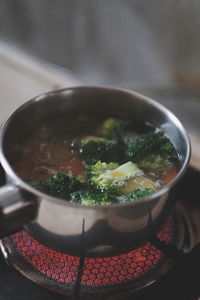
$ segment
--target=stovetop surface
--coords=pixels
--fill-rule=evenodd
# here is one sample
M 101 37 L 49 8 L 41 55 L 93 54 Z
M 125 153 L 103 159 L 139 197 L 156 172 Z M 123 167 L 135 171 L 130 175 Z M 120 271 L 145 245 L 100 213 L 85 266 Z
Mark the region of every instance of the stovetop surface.
M 193 262 L 187 263 L 176 263 L 174 267 L 164 276 L 154 284 L 138 292 L 121 297 L 115 299 L 126 300 L 132 299 L 137 300 L 149 299 L 160 300 L 167 300 L 171 299 L 178 300 L 197 300 L 200 295 L 200 247 L 197 246 L 193 251 L 197 259 Z M 36 300 L 44 299 L 53 300 L 72 299 L 60 294 L 56 294 L 37 285 L 23 276 L 6 262 L 2 254 L 0 256 L 0 300 L 6 300 L 10 299 L 17 300 Z M 186 209 L 192 221 L 192 226 L 197 240 L 200 240 L 200 198 L 199 194 L 200 172 L 193 169 L 189 168 L 177 190 L 177 197 L 179 202 L 181 202 Z M 3 183 L 2 176 L 1 179 Z
M 159 300 L 157 299 L 167 300 L 171 299 L 182 300 L 197 300 L 200 293 L 200 263 L 198 267 L 191 266 L 183 270 L 185 268 L 179 268 L 173 269 L 161 280 L 157 283 L 136 294 L 128 296 L 122 297 L 121 296 L 120 300 L 131 299 L 137 300 L 150 299 Z M 36 300 L 34 299 L 41 300 L 45 299 L 52 300 L 67 300 L 71 298 L 63 295 L 53 293 L 43 288 L 38 286 L 29 280 L 24 277 L 18 272 L 13 268 L 9 267 L 5 262 L 1 255 L 0 262 L 0 299 L 3 300 L 13 299 L 14 300 Z

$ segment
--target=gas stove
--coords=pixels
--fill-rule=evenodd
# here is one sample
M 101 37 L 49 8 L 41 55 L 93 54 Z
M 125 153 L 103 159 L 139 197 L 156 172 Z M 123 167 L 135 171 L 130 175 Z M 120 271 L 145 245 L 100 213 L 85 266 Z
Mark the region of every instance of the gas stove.
M 24 299 L 28 300 L 45 298 L 50 300 L 69 299 L 134 299 L 138 300 L 149 299 L 172 299 L 197 300 L 200 295 L 200 243 L 200 205 L 198 197 L 198 182 L 200 182 L 200 173 L 190 167 L 176 191 L 177 202 L 176 209 L 158 235 L 153 237 L 138 248 L 118 256 L 89 258 L 85 257 L 78 257 L 60 253 L 41 244 L 22 229 L 1 241 L 0 276 L 1 299 Z M 4 179 L 2 174 L 1 178 L 2 184 Z

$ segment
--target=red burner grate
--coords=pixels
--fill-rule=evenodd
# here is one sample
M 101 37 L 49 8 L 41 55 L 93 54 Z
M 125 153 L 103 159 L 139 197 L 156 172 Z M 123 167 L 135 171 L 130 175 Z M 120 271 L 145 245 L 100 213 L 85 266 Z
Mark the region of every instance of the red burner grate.
M 158 267 L 165 256 L 161 251 L 157 249 L 148 241 L 146 244 L 128 253 L 110 257 L 100 258 L 85 258 L 84 265 L 83 274 L 80 287 L 90 289 L 107 287 L 120 286 L 131 283 L 145 276 Z M 74 287 L 76 282 L 76 277 L 78 272 L 79 262 L 79 257 L 72 256 L 58 252 L 47 247 L 37 241 L 25 231 L 21 231 L 12 235 L 9 238 L 16 255 L 16 253 L 21 256 L 32 268 L 55 283 L 66 286 L 70 288 Z M 172 218 L 171 217 L 163 229 L 158 235 L 159 239 L 168 243 L 175 241 L 175 226 Z

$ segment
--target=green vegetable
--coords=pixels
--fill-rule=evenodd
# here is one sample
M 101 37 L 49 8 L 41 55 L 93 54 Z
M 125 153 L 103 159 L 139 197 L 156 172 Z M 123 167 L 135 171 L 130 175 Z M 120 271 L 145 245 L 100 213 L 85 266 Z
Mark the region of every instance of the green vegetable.
M 156 154 L 152 154 L 145 157 L 138 162 L 138 166 L 142 169 L 147 170 L 151 172 L 155 172 L 159 173 L 164 171 L 168 166 L 169 168 L 170 162 L 166 158 L 161 156 L 162 155 Z
M 106 192 L 108 191 L 100 192 L 99 192 L 91 190 L 80 190 L 82 191 L 78 191 L 71 193 L 71 202 L 80 203 L 80 204 L 89 205 L 106 205 L 118 202 L 117 198 L 111 193 Z
M 102 138 L 97 140 L 95 139 L 90 139 L 85 141 L 81 146 L 79 150 L 79 154 L 82 159 L 88 164 L 94 164 L 98 161 L 100 160 L 105 162 L 120 161 L 121 154 L 120 147 L 118 147 L 117 143 L 113 141 L 109 141 L 105 139 Z
M 130 177 L 131 177 L 136 174 L 136 173 L 141 175 L 142 174 L 141 170 L 137 167 L 137 165 L 132 163 L 132 161 L 131 163 L 130 161 L 118 167 L 112 171 L 112 175 L 113 174 L 119 178 Z
M 133 176 L 137 175 L 142 174 L 142 172 L 136 165 L 131 162 L 127 162 L 127 163 L 120 166 L 119 165 L 115 163 L 111 163 L 107 164 L 103 162 L 99 161 L 94 165 L 92 165 L 87 168 L 86 173 L 87 176 L 89 181 L 92 185 L 98 189 L 105 191 L 105 190 L 115 192 L 113 193 L 119 194 L 122 192 L 122 188 L 125 184 L 126 180 Z
M 154 154 L 160 155 L 162 157 L 166 158 L 170 157 L 171 158 L 175 156 L 176 154 L 175 150 L 173 146 L 170 142 L 168 138 L 161 133 L 149 133 L 140 136 L 133 141 L 128 147 L 126 153 L 127 158 L 136 163 L 137 163 L 147 156 Z
M 40 182 L 29 182 L 32 186 L 40 191 L 59 198 L 65 199 L 70 196 L 69 195 L 70 193 L 74 191 L 79 190 L 86 188 L 86 183 L 80 181 L 73 177 L 71 177 L 66 174 L 62 173 L 57 173 L 59 174 L 54 175 L 47 180 L 48 181 Z
M 105 136 L 106 138 L 111 139 L 119 139 L 129 128 L 130 130 L 130 121 L 127 121 L 114 118 L 108 118 L 103 124 L 101 130 L 101 134 Z
M 81 143 L 82 145 L 87 143 L 91 141 L 96 141 L 94 142 L 103 141 L 104 142 L 109 141 L 107 139 L 103 137 L 91 136 L 85 136 L 85 137 L 81 139 Z
M 99 161 L 94 165 L 90 165 L 86 170 L 86 175 L 90 184 L 99 189 L 109 190 L 110 189 L 114 190 L 117 188 L 112 185 L 105 187 L 101 184 L 101 177 L 103 173 L 104 175 L 107 171 L 112 170 L 118 167 L 120 165 L 117 163 L 112 163 L 114 162 L 108 163 L 108 164 L 104 162 Z
M 150 195 L 156 191 L 150 188 L 146 188 L 144 189 L 137 189 L 128 193 L 125 197 L 125 199 L 129 201 L 133 201 L 138 199 L 146 197 Z

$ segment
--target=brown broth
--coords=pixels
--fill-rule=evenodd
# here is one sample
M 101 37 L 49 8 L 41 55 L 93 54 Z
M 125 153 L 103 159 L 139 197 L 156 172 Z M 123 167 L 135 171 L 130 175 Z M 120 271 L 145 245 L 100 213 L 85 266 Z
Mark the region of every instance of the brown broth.
M 103 121 L 95 120 L 88 125 L 88 120 L 83 119 L 78 125 L 76 122 L 76 127 L 68 128 L 68 130 L 62 132 L 57 129 L 49 130 L 47 126 L 44 126 L 26 140 L 23 144 L 23 146 L 16 144 L 12 153 L 12 157 L 14 157 L 13 167 L 18 176 L 27 181 L 46 181 L 53 175 L 59 173 L 66 173 L 73 177 L 84 176 L 87 165 L 80 158 L 77 150 L 83 138 L 89 135 L 99 136 L 99 124 Z M 178 159 L 174 161 L 169 161 L 166 169 L 155 172 L 151 170 L 144 170 L 144 176 L 139 176 L 128 180 L 123 193 L 127 193 L 141 186 L 141 188 L 152 188 L 156 190 L 160 189 L 164 185 L 170 182 L 176 175 L 179 168 Z M 152 128 L 147 128 L 147 132 L 152 131 Z M 80 130 L 76 129 L 79 125 Z
M 75 151 L 72 150 L 69 142 L 63 139 L 58 140 L 55 138 L 51 140 L 48 139 L 44 141 L 36 136 L 35 138 L 28 140 L 25 144 L 25 146 L 16 152 L 16 160 L 14 166 L 15 171 L 23 180 L 27 180 L 42 181 L 47 180 L 51 176 L 59 172 L 70 173 L 76 177 L 84 174 L 85 170 L 85 166 Z

